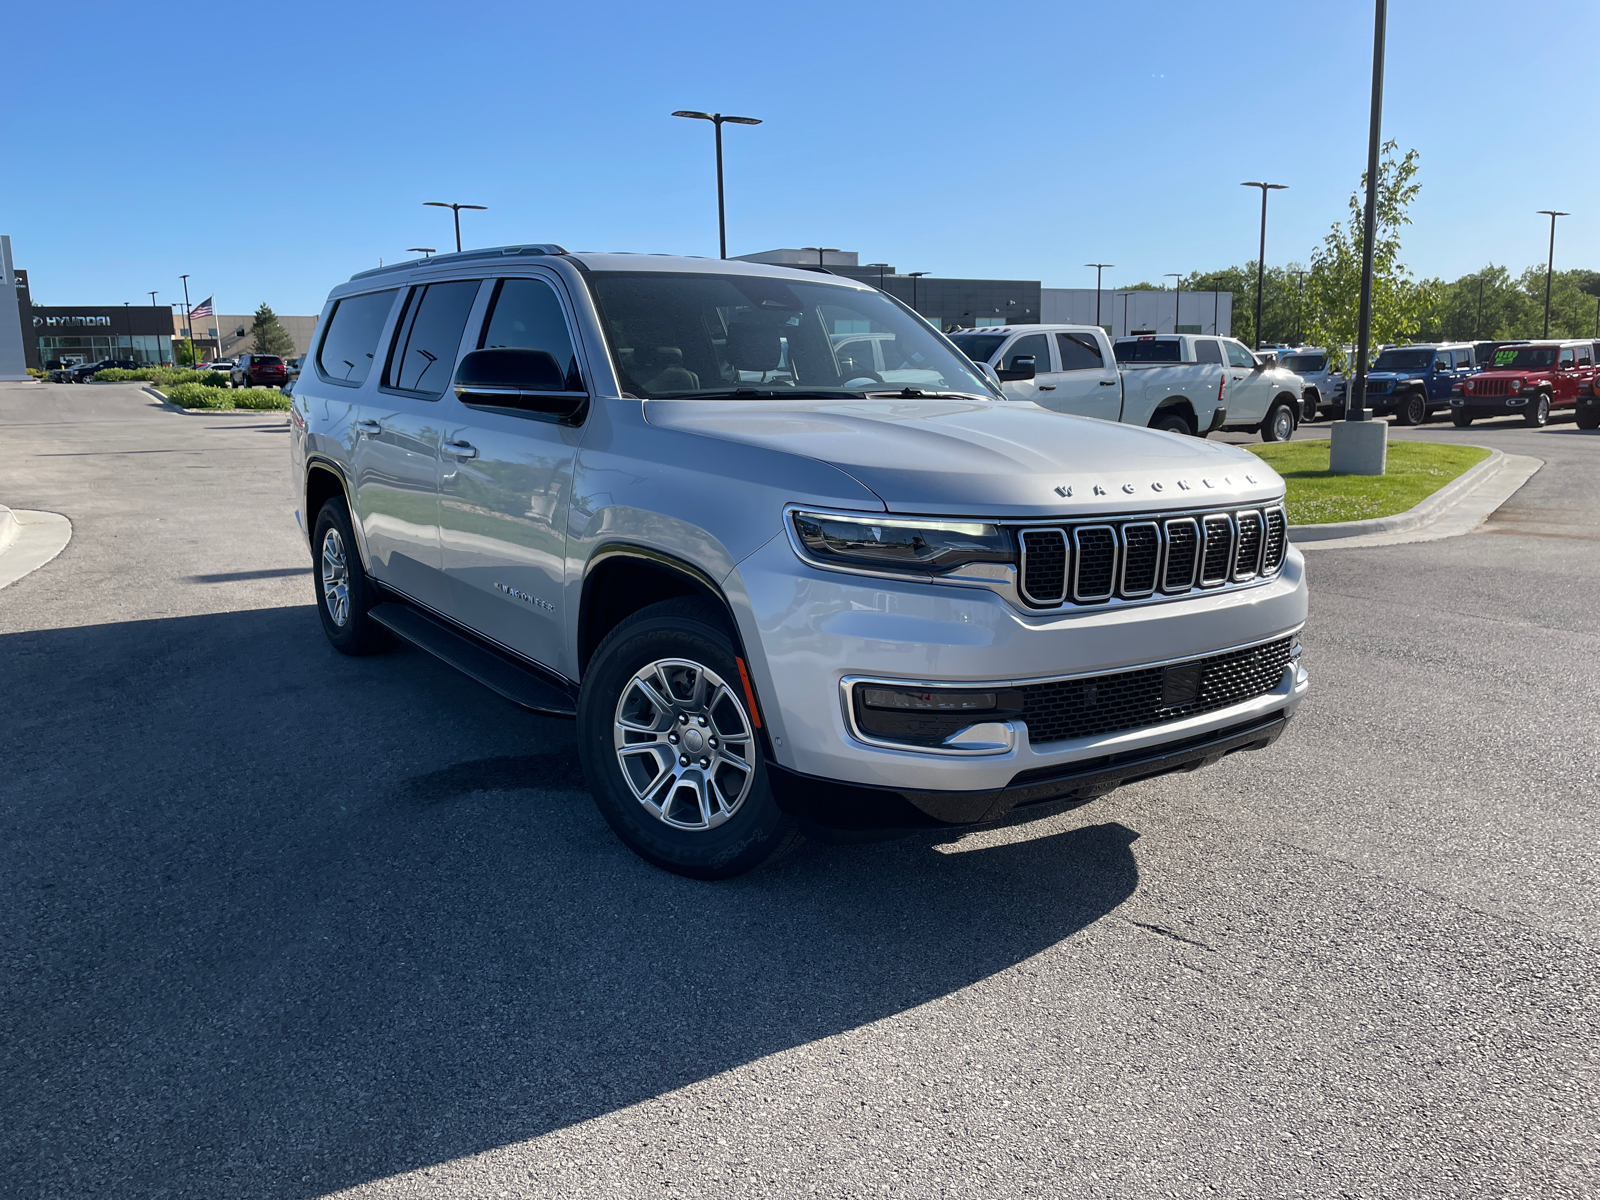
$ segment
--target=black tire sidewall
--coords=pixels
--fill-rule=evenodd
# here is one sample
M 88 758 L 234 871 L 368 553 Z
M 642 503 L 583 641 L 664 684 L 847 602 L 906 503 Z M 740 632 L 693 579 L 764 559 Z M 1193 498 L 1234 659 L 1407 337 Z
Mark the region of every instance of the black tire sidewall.
M 613 720 L 622 689 L 642 665 L 664 658 L 682 658 L 701 663 L 734 688 L 740 687 L 736 651 L 730 635 L 709 622 L 681 612 L 662 611 L 683 605 L 670 602 L 643 610 L 617 627 L 599 647 L 584 673 L 577 717 L 580 760 L 598 809 L 619 838 L 644 860 L 676 874 L 707 880 L 730 878 L 754 868 L 792 839 L 795 821 L 779 809 L 768 782 L 760 736 L 754 729 L 755 778 L 749 793 L 731 819 L 711 830 L 681 830 L 663 823 L 638 801 L 624 779 L 613 748 Z M 749 700 L 739 695 L 748 717 Z
M 1285 402 L 1277 401 L 1271 407 L 1261 427 L 1261 434 L 1263 441 L 1270 442 L 1291 441 L 1297 424 L 1293 408 Z M 1290 420 L 1290 428 L 1287 436 L 1280 439 L 1275 436 L 1275 427 L 1277 416 L 1280 410 L 1288 412 Z
M 1545 427 L 1549 421 L 1549 398 L 1541 395 L 1534 398 L 1530 405 L 1526 420 L 1528 425 L 1535 427 Z

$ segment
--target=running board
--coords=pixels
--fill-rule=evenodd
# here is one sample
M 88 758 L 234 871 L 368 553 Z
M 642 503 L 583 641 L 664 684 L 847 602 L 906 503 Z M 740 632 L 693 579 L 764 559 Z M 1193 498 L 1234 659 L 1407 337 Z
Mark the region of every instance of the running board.
M 385 602 L 375 606 L 367 613 L 372 619 L 405 641 L 429 653 L 521 707 L 539 714 L 571 718 L 576 716 L 576 704 L 568 694 L 535 672 L 510 658 L 459 633 L 417 609 L 399 602 Z

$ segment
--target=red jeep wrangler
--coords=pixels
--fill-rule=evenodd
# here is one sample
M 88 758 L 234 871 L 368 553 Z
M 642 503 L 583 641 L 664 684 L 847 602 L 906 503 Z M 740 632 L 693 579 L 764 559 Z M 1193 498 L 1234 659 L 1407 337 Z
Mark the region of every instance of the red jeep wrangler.
M 1450 402 L 1455 426 L 1467 427 L 1478 417 L 1521 415 L 1527 425 L 1538 428 L 1547 424 L 1552 409 L 1576 408 L 1580 394 L 1592 393 L 1596 378 L 1593 340 L 1548 341 L 1506 345 L 1493 351 L 1493 361 L 1481 371 L 1455 386 Z

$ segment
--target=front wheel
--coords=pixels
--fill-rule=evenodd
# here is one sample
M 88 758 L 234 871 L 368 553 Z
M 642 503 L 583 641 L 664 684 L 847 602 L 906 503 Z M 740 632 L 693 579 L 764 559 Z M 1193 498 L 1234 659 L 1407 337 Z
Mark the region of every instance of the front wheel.
M 1469 427 L 1473 424 L 1474 418 L 1470 415 L 1464 412 L 1457 411 L 1452 414 L 1452 421 L 1456 428 L 1465 428 Z
M 1402 399 L 1396 411 L 1397 424 L 1403 426 L 1417 426 L 1426 423 L 1428 410 L 1426 396 L 1419 392 L 1412 392 Z
M 1540 394 L 1534 398 L 1529 405 L 1524 418 L 1527 426 L 1536 428 L 1540 428 L 1548 425 L 1550 412 L 1550 398 L 1546 395 Z
M 1293 410 L 1288 403 L 1280 401 L 1271 409 L 1261 427 L 1261 435 L 1264 442 L 1285 442 L 1291 439 L 1295 429 L 1295 420 Z
M 779 808 L 767 780 L 753 700 L 724 612 L 706 600 L 680 599 L 652 605 L 622 622 L 599 646 L 585 673 L 579 700 L 578 739 L 583 770 L 600 812 L 619 838 L 644 860 L 676 874 L 711 881 L 743 874 L 798 840 L 798 822 Z
M 1600 429 L 1600 406 L 1591 406 L 1589 407 L 1580 407 L 1577 412 L 1575 420 L 1578 428 L 1585 430 L 1593 430 Z

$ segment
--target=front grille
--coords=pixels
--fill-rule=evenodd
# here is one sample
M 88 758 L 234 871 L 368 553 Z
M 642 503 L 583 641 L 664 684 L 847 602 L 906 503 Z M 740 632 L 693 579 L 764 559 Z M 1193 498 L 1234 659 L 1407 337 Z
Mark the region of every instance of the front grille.
M 1199 525 L 1192 517 L 1166 521 L 1167 554 L 1163 579 L 1163 590 L 1167 592 L 1180 592 L 1189 590 L 1196 582 L 1199 547 Z
M 1480 378 L 1472 381 L 1472 390 L 1467 394 L 1473 397 L 1505 397 L 1511 395 L 1509 378 L 1492 378 L 1486 379 Z
M 1173 666 L 1159 666 L 1097 676 L 1021 686 L 1024 704 L 1022 717 L 1033 745 L 1140 729 L 1224 709 L 1271 692 L 1279 685 L 1290 659 L 1291 639 L 1287 638 L 1264 645 L 1231 651 Z M 1185 672 L 1200 667 L 1199 687 L 1187 703 L 1163 705 L 1167 670 Z
M 1262 516 L 1256 510 L 1237 513 L 1238 541 L 1233 577 L 1237 581 L 1243 581 L 1254 577 L 1258 572 L 1263 539 Z
M 1073 530 L 1075 557 L 1073 576 L 1072 599 L 1081 603 L 1107 600 L 1112 596 L 1117 554 L 1117 540 L 1115 531 L 1110 525 L 1083 526 Z
M 1393 380 L 1368 380 L 1368 392 L 1372 394 L 1385 394 L 1391 391 L 1393 387 Z
M 1158 528 L 1153 522 L 1129 523 L 1122 527 L 1123 549 L 1123 562 L 1121 594 L 1128 597 L 1148 596 L 1155 590 L 1160 554 L 1161 540 Z
M 1227 581 L 1231 565 L 1233 520 L 1226 514 L 1212 514 L 1205 517 L 1202 522 L 1204 549 L 1202 557 L 1201 586 L 1215 586 Z
M 1267 523 L 1265 547 L 1263 552 L 1261 570 L 1263 575 L 1273 574 L 1281 567 L 1287 546 L 1287 522 L 1284 512 L 1279 509 L 1268 509 L 1265 514 Z
M 1066 589 L 1067 548 L 1064 532 L 1056 529 L 1024 530 L 1021 539 L 1023 549 L 1021 579 L 1022 592 L 1025 600 L 1036 605 L 1057 605 L 1065 599 Z

